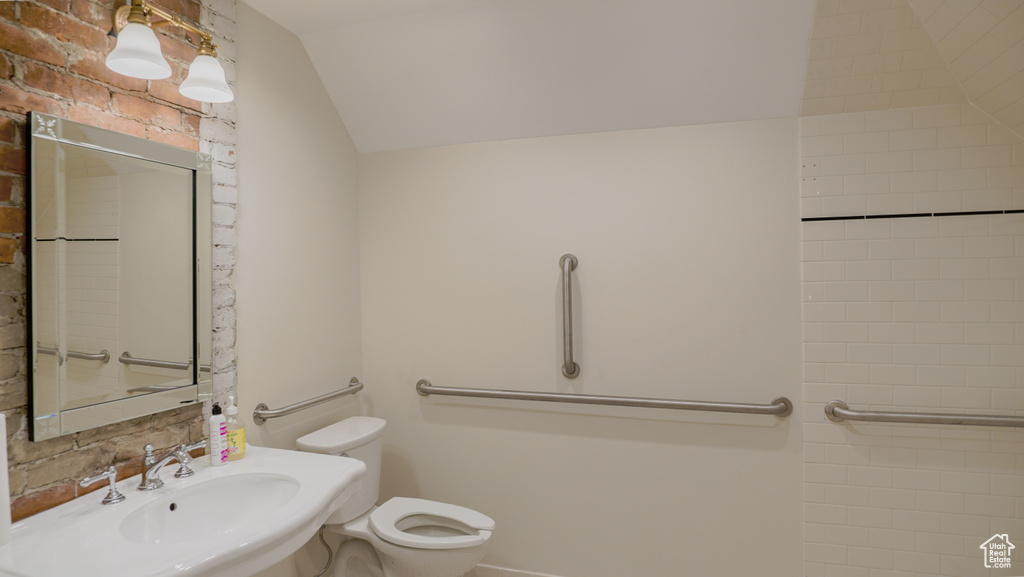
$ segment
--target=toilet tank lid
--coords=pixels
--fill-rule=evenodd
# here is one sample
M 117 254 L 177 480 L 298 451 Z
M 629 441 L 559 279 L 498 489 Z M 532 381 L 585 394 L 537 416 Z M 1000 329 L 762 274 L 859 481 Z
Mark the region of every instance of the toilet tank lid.
M 333 424 L 303 436 L 296 441 L 297 447 L 302 451 L 333 454 L 338 454 L 369 443 L 380 437 L 387 421 L 376 417 L 355 416 Z

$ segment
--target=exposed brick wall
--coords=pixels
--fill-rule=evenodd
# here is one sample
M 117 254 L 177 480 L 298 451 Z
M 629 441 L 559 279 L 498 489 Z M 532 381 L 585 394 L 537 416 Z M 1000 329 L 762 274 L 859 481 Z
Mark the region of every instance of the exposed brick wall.
M 200 151 L 212 156 L 213 204 L 212 212 L 213 272 L 213 330 L 212 357 L 214 400 L 222 402 L 235 391 L 237 378 L 235 292 L 232 281 L 235 259 L 236 233 L 235 228 L 238 197 L 235 146 L 236 133 L 235 126 L 236 110 L 234 102 L 210 107 L 202 118 L 199 129 L 201 137 Z M 229 84 L 235 76 L 236 47 L 236 0 L 202 0 L 201 25 L 212 33 L 218 49 L 218 60 L 224 67 Z
M 204 438 L 202 408 L 197 405 L 37 443 L 27 440 L 27 369 L 24 244 L 27 112 L 37 111 L 189 149 L 210 152 L 215 146 L 201 137 L 201 124 L 210 122 L 220 148 L 215 169 L 215 200 L 231 213 L 215 237 L 219 259 L 218 289 L 232 297 L 219 305 L 220 357 L 214 359 L 218 397 L 226 396 L 234 384 L 234 327 L 233 292 L 230 286 L 234 247 L 233 107 L 206 106 L 182 97 L 177 89 L 195 52 L 183 32 L 164 30 L 157 34 L 174 73 L 167 81 L 145 81 L 121 76 L 106 69 L 103 60 L 115 42 L 108 34 L 114 9 L 124 0 L 43 0 L 0 2 L 0 410 L 8 416 L 8 447 L 13 519 L 20 519 L 100 487 L 78 488 L 76 481 L 115 463 L 121 479 L 139 473 L 142 446 L 149 442 L 160 448 Z M 215 19 L 233 26 L 234 0 L 216 2 L 214 11 L 195 0 L 152 0 L 185 19 L 199 26 Z M 229 36 L 214 40 L 232 51 L 233 27 Z

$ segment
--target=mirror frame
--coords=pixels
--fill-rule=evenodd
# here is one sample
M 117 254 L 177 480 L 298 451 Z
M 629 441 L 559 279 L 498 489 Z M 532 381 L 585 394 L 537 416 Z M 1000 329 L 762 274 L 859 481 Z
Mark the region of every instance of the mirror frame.
M 89 429 L 63 426 L 60 409 L 54 414 L 37 414 L 34 387 L 37 352 L 34 330 L 35 316 L 33 309 L 33 265 L 34 237 L 33 190 L 36 170 L 33 164 L 34 143 L 45 140 L 189 170 L 192 174 L 192 218 L 191 227 L 193 268 L 192 283 L 192 342 L 193 359 L 200 359 L 201 343 L 199 339 L 201 301 L 200 296 L 200 277 L 204 266 L 207 277 L 212 274 L 212 242 L 206 246 L 205 254 L 200 255 L 198 226 L 211 228 L 212 160 L 210 155 L 64 119 L 43 113 L 29 112 L 28 167 L 25 196 L 26 214 L 26 297 L 28 376 L 29 437 L 33 442 L 49 439 Z M 199 370 L 199 361 L 191 360 L 191 384 L 164 391 L 156 391 L 79 407 L 71 410 L 116 406 L 122 410 L 122 417 L 107 419 L 91 428 L 99 427 L 204 401 L 212 397 L 212 371 Z M 207 352 L 212 349 L 212 333 L 205 335 Z M 206 296 L 207 314 L 213 291 Z M 207 376 L 204 380 L 199 378 L 204 372 Z

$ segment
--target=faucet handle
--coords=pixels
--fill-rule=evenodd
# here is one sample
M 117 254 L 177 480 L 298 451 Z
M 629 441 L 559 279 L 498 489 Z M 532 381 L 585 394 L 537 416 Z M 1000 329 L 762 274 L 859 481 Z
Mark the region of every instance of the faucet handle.
M 109 480 L 109 488 L 108 493 L 102 501 L 103 505 L 115 504 L 123 501 L 127 498 L 116 489 L 116 478 L 117 472 L 115 466 L 109 466 L 105 471 L 99 474 L 82 479 L 79 483 L 83 488 L 105 479 Z
M 155 449 L 154 445 L 150 444 L 146 444 L 144 447 L 144 465 L 148 467 L 148 466 L 156 462 L 156 458 L 154 453 Z
M 194 472 L 188 465 L 194 460 L 189 453 L 193 450 L 206 447 L 206 441 L 202 440 L 192 445 L 181 444 L 175 452 L 180 453 L 178 470 L 173 474 L 177 478 L 184 478 L 192 476 Z

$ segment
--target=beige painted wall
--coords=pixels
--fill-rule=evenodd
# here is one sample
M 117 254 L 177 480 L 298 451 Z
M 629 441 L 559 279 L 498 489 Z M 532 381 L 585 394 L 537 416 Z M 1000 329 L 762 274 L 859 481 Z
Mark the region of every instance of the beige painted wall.
M 375 414 L 388 419 L 382 496 L 417 496 L 469 506 L 494 517 L 498 525 L 484 563 L 569 577 L 619 577 L 623 575 L 797 575 L 801 567 L 799 218 L 793 183 L 797 180 L 797 120 L 780 120 L 519 140 L 363 155 L 359 158 L 364 368 Z M 502 401 L 459 401 L 416 395 L 414 383 L 424 376 L 439 385 L 766 403 L 783 394 L 797 401 L 797 414 L 790 418 L 540 405 Z M 560 256 L 568 251 L 579 257 L 575 297 L 577 355 L 583 374 L 573 382 L 561 376 Z
M 367 412 L 353 396 L 337 400 L 256 426 L 250 419 L 255 405 L 262 401 L 274 409 L 335 390 L 361 374 L 361 345 L 357 173 L 357 152 L 298 39 L 245 4 L 238 3 L 237 137 L 239 194 L 237 224 L 237 261 L 232 283 L 236 289 L 239 414 L 247 420 L 247 437 L 251 444 L 292 449 L 298 437 L 351 415 Z M 259 577 L 294 577 L 314 574 L 326 559 L 315 540 L 294 555 L 260 573 Z
M 357 155 L 349 137 L 298 39 L 244 4 L 238 4 L 238 158 L 239 180 L 237 269 L 234 276 L 238 315 L 238 387 L 240 414 L 250 421 L 253 408 L 260 401 L 276 408 L 335 390 L 361 374 L 361 342 L 358 247 Z M 251 442 L 266 446 L 293 447 L 295 438 L 338 419 L 342 408 L 353 403 L 351 398 L 331 403 L 256 427 L 250 422 L 248 432 Z

